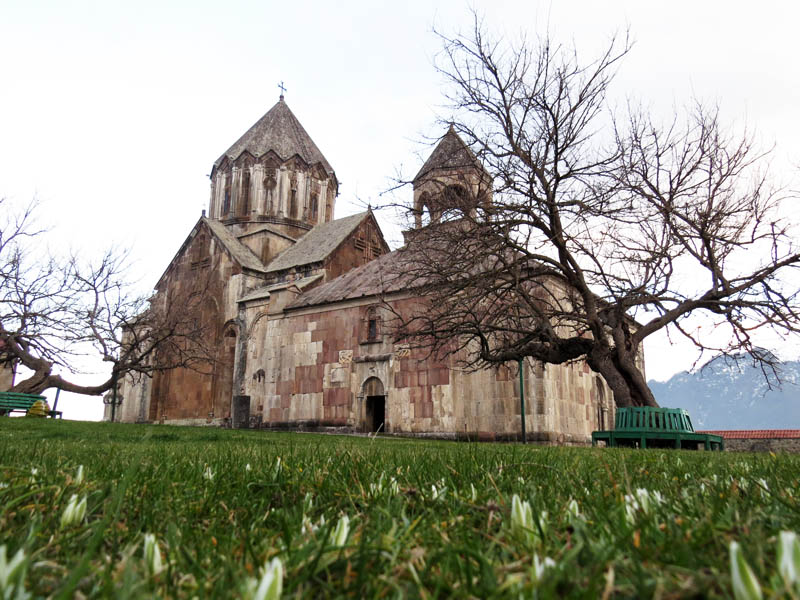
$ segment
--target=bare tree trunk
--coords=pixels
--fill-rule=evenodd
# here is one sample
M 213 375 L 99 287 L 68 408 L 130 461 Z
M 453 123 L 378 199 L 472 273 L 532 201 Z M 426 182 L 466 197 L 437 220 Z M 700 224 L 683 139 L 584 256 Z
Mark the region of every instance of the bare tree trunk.
M 657 407 L 659 406 L 649 388 L 643 375 L 630 356 L 623 356 L 622 361 L 618 356 L 614 356 L 614 351 L 593 352 L 587 359 L 591 368 L 601 374 L 613 392 L 615 402 L 618 407 L 645 406 Z

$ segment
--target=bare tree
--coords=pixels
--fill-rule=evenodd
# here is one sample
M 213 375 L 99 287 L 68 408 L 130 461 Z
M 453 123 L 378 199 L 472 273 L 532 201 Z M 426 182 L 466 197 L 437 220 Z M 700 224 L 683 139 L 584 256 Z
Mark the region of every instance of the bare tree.
M 45 241 L 46 233 L 34 225 L 35 202 L 19 213 L 7 209 L 7 201 L 0 200 L 5 217 L 0 229 L 0 362 L 21 365 L 31 373 L 13 386 L 12 392 L 39 393 L 53 387 L 80 394 L 99 395 L 110 389 L 126 374 L 148 375 L 154 371 L 182 366 L 201 368 L 208 365 L 212 353 L 205 342 L 206 334 L 200 324 L 199 309 L 202 294 L 196 292 L 185 298 L 173 297 L 156 306 L 150 306 L 147 298 L 135 293 L 132 285 L 126 280 L 127 270 L 125 253 L 113 249 L 106 252 L 96 261 L 83 261 L 73 255 L 61 260 L 39 249 Z M 97 357 L 110 364 L 111 374 L 92 386 L 76 383 L 54 372 L 58 370 L 75 374 L 79 363 L 88 356 Z
M 442 199 L 454 211 L 431 210 L 427 225 L 408 238 L 401 266 L 403 280 L 418 287 L 427 299 L 420 309 L 398 316 L 396 336 L 479 367 L 527 357 L 554 364 L 584 360 L 609 383 L 619 406 L 657 405 L 644 377 L 640 346 L 646 337 L 662 329 L 687 338 L 702 351 L 751 352 L 760 360 L 774 360 L 773 354 L 759 353 L 751 336 L 756 329 L 772 329 L 784 334 L 798 332 L 798 284 L 794 275 L 800 259 L 778 210 L 784 198 L 769 186 L 763 154 L 757 153 L 747 134 L 737 136 L 721 126 L 717 110 L 698 104 L 666 126 L 657 125 L 640 109 L 629 106 L 623 119 L 608 107 L 607 92 L 619 63 L 631 49 L 627 41 L 612 40 L 604 54 L 582 66 L 575 51 L 545 40 L 515 44 L 490 39 L 477 18 L 470 35 L 443 36 L 439 70 L 448 81 L 447 96 L 453 116 L 447 120 L 487 170 L 492 190 L 465 187 L 472 197 L 466 209 Z M 721 336 L 708 337 L 687 326 L 689 316 L 708 314 Z M 409 208 L 418 223 L 420 206 Z

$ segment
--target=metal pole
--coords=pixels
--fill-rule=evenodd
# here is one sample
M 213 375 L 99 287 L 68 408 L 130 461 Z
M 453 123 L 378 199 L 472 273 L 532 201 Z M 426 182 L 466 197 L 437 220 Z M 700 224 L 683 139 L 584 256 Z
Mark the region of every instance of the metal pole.
M 526 435 L 525 412 L 525 399 L 524 384 L 523 373 L 524 359 L 518 359 L 519 372 L 520 392 L 521 420 L 522 443 L 526 445 Z
M 111 423 L 115 422 L 115 416 L 117 400 L 117 380 L 115 375 L 113 381 L 112 400 L 111 419 Z
M 57 405 L 60 393 L 60 388 L 56 388 L 56 393 L 52 410 L 54 414 L 57 409 Z

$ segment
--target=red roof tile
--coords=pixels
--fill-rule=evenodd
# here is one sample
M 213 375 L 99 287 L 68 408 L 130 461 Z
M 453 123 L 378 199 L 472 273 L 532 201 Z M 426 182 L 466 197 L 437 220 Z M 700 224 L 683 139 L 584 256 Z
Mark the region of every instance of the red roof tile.
M 726 439 L 772 439 L 795 438 L 800 438 L 800 429 L 780 429 L 778 430 L 714 430 L 700 431 L 697 433 L 702 433 L 718 435 Z

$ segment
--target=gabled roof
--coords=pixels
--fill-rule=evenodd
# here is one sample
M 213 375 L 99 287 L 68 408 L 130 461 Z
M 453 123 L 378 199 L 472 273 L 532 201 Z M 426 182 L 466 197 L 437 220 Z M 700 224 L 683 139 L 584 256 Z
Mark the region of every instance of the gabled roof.
M 371 217 L 371 211 L 361 213 L 317 225 L 295 243 L 280 254 L 268 265 L 266 272 L 270 273 L 325 260 L 365 219 Z
M 713 430 L 699 431 L 699 433 L 718 435 L 726 439 L 795 439 L 800 438 L 800 430 L 796 429 L 781 429 L 777 430 Z
M 296 300 L 286 307 L 290 309 L 319 305 L 359 298 L 379 296 L 387 293 L 398 292 L 415 288 L 417 284 L 407 270 L 403 268 L 403 261 L 411 258 L 406 250 L 401 249 L 382 255 L 366 264 L 351 270 L 336 278 L 300 295 Z
M 212 220 L 205 217 L 201 217 L 185 240 L 156 283 L 155 288 L 159 287 L 166 274 L 167 274 L 193 238 L 193 235 L 202 225 L 206 225 L 212 234 L 222 245 L 235 261 L 239 263 L 242 267 L 251 270 L 261 272 L 265 272 L 265 266 L 244 244 L 234 237 L 228 229 L 218 221 Z
M 321 164 L 327 173 L 335 176 L 332 168 L 321 152 L 289 108 L 281 95 L 281 99 L 242 136 L 216 161 L 214 166 L 218 167 L 226 156 L 234 160 L 246 151 L 257 157 L 273 150 L 284 162 L 296 155 L 303 159 L 309 165 Z
M 266 269 L 262 261 L 257 258 L 249 248 L 235 237 L 222 222 L 203 217 L 200 221 L 204 221 L 218 239 L 237 262 L 243 267 L 254 271 L 265 272 Z
M 482 172 L 485 171 L 480 162 L 471 150 L 455 131 L 452 124 L 413 180 L 415 182 L 433 171 L 440 170 L 475 168 Z

